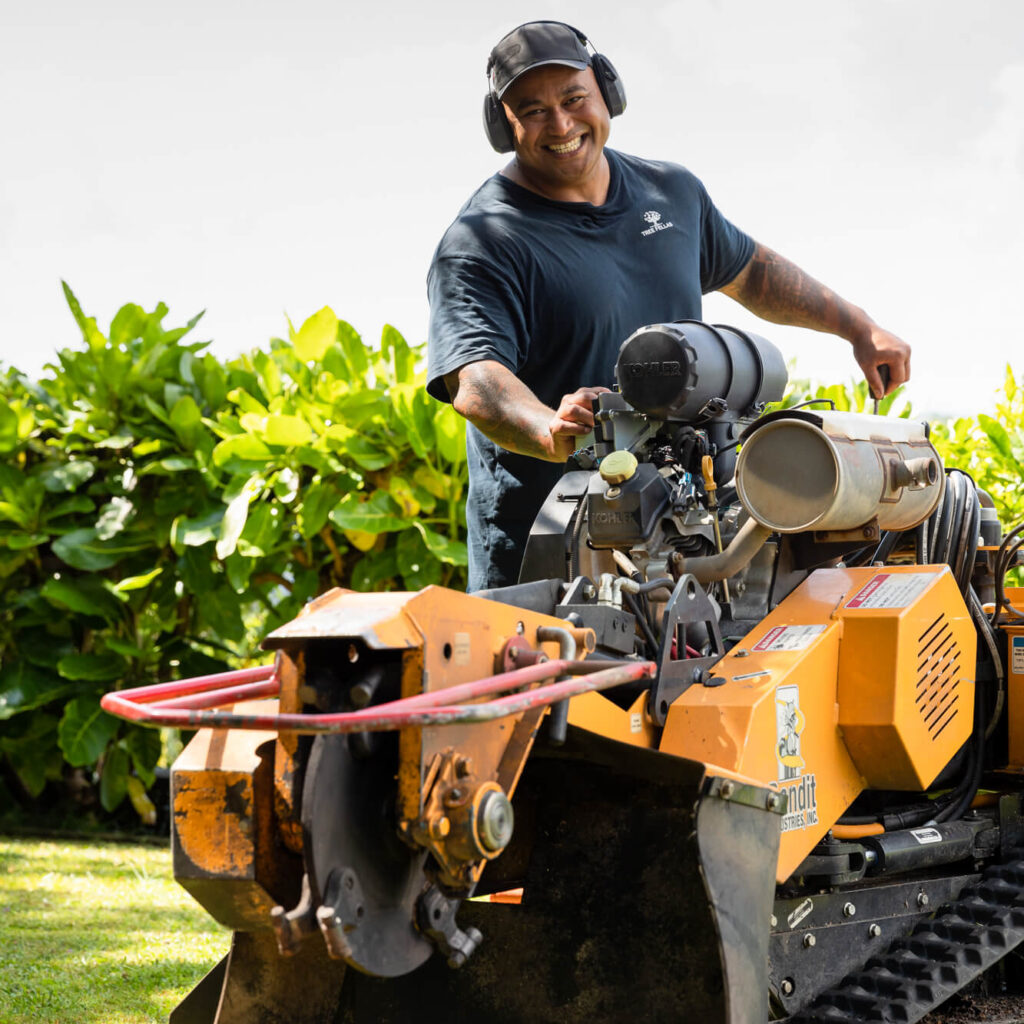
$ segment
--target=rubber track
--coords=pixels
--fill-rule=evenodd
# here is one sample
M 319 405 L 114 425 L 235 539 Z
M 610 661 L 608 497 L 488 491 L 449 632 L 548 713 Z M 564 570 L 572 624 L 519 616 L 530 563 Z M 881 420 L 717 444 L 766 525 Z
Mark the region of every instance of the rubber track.
M 959 899 L 939 908 L 931 918 L 918 924 L 910 936 L 896 940 L 885 954 L 873 958 L 833 988 L 821 994 L 811 1007 L 789 1018 L 789 1024 L 862 1024 L 866 1022 L 912 1024 L 953 995 L 1024 941 L 1024 858 L 988 868 L 977 883 L 963 890 Z

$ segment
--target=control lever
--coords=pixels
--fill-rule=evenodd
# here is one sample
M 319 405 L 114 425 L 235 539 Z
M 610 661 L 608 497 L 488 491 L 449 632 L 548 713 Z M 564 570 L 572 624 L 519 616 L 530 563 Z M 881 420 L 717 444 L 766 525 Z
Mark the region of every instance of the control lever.
M 878 369 L 882 384 L 883 397 L 889 386 L 890 380 L 890 370 L 888 364 L 879 364 Z M 880 399 L 876 397 L 873 403 L 873 415 L 879 415 L 879 403 Z

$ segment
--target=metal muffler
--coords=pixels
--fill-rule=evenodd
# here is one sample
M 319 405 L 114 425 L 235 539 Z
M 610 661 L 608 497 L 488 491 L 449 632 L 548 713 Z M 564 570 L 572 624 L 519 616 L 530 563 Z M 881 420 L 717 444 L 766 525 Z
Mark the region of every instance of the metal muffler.
M 783 411 L 759 419 L 744 434 L 736 469 L 736 485 L 739 497 L 752 517 L 760 524 L 780 533 L 850 530 L 876 519 L 881 530 L 905 530 L 919 524 L 933 512 L 943 495 L 944 477 L 941 459 L 928 438 L 926 423 L 856 413 Z

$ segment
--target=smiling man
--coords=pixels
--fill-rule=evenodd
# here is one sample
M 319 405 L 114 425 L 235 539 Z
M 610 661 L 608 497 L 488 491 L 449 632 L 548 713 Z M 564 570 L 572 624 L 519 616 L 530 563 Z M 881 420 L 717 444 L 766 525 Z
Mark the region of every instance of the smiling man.
M 621 341 L 644 324 L 701 317 L 702 294 L 719 289 L 764 319 L 831 333 L 847 340 L 874 394 L 884 393 L 879 366 L 888 366 L 890 390 L 909 379 L 910 347 L 874 323 L 867 314 L 731 224 L 716 208 L 700 180 L 678 165 L 641 159 L 606 148 L 611 120 L 625 109 L 625 92 L 615 68 L 575 29 L 556 21 L 523 24 L 503 38 L 489 55 L 484 130 L 496 151 L 514 153 L 512 160 L 473 194 L 440 242 L 427 277 L 430 306 L 428 390 L 466 417 L 470 483 L 467 511 L 470 559 L 469 591 L 515 583 L 529 527 L 579 438 L 593 427 L 592 402 L 613 384 L 613 367 Z

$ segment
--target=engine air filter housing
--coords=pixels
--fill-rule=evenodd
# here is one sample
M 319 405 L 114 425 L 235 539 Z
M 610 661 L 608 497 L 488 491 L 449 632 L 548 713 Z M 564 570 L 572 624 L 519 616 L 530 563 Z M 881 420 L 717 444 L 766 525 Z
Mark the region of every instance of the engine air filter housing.
M 781 399 L 788 376 L 781 352 L 765 338 L 722 325 L 710 325 L 693 319 L 645 326 L 626 339 L 620 350 L 615 371 L 621 394 L 632 407 L 659 420 L 696 422 L 725 416 L 733 420 L 757 415 L 763 403 Z

